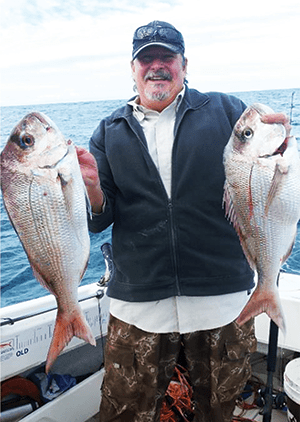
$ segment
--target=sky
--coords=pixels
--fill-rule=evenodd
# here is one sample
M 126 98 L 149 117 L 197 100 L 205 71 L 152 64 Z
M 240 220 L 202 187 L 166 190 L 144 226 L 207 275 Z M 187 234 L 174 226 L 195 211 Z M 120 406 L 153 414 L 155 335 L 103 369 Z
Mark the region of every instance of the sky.
M 134 94 L 130 65 L 133 33 L 136 28 L 153 20 L 162 20 L 173 24 L 184 36 L 188 61 L 188 85 L 203 92 L 210 91 L 236 92 L 300 87 L 300 57 L 299 50 L 300 28 L 300 0 L 149 0 L 0 0 L 0 106 L 105 100 L 130 98 Z

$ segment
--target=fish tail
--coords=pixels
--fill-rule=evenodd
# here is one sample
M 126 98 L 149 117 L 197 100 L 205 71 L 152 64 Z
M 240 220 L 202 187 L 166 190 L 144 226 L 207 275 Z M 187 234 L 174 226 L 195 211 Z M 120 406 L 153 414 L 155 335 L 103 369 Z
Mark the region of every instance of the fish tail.
M 285 335 L 286 331 L 285 321 L 280 303 L 279 296 L 277 289 L 273 291 L 264 290 L 258 285 L 251 297 L 239 316 L 236 321 L 238 325 L 242 325 L 252 318 L 261 314 L 265 312 L 274 322 L 282 331 Z
M 96 342 L 91 330 L 84 317 L 80 309 L 78 309 L 71 314 L 72 315 L 58 311 L 53 335 L 51 343 L 49 349 L 47 357 L 46 366 L 46 373 L 48 373 L 51 367 L 58 356 L 64 348 L 71 340 L 75 336 L 87 342 L 96 347 Z

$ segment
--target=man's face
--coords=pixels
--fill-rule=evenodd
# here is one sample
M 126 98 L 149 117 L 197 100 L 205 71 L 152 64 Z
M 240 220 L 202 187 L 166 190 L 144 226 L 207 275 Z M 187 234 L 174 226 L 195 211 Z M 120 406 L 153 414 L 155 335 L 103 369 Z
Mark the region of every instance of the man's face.
M 154 110 L 161 111 L 171 103 L 182 89 L 186 73 L 186 68 L 187 60 L 184 64 L 181 54 L 176 54 L 163 47 L 157 46 L 153 46 L 144 49 L 131 64 L 133 78 L 136 84 L 140 97 L 140 104 L 146 107 Z

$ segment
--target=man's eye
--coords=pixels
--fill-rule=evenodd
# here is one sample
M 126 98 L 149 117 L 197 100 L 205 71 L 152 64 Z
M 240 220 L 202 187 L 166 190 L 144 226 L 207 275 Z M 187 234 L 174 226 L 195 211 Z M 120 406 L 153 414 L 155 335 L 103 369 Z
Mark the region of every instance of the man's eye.
M 148 64 L 152 62 L 157 59 L 163 62 L 171 62 L 174 58 L 175 56 L 172 54 L 168 54 L 166 55 L 158 56 L 150 55 L 146 55 L 139 57 L 140 62 L 145 63 L 143 64 Z
M 144 63 L 149 63 L 154 59 L 150 56 L 144 56 L 140 58 L 140 61 Z

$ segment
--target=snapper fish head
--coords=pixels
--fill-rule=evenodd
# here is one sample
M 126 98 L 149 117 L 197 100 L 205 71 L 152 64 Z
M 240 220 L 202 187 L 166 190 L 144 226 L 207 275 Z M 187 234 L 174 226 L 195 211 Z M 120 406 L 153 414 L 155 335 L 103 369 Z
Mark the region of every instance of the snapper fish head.
M 266 124 L 261 121 L 261 117 L 266 114 L 273 114 L 274 112 L 271 108 L 263 104 L 255 103 L 247 108 L 236 123 L 233 130 L 231 137 L 228 143 L 232 152 L 236 154 L 240 154 L 246 157 L 250 160 L 254 160 L 258 158 L 267 158 L 280 153 L 283 153 L 286 147 L 285 144 L 287 141 L 285 127 L 281 124 Z
M 52 168 L 68 153 L 68 144 L 60 131 L 52 120 L 44 114 L 39 112 L 32 112 L 25 116 L 15 127 L 12 131 L 5 147 L 1 154 L 3 160 L 15 161 L 16 166 L 18 162 L 31 167 L 46 168 Z

